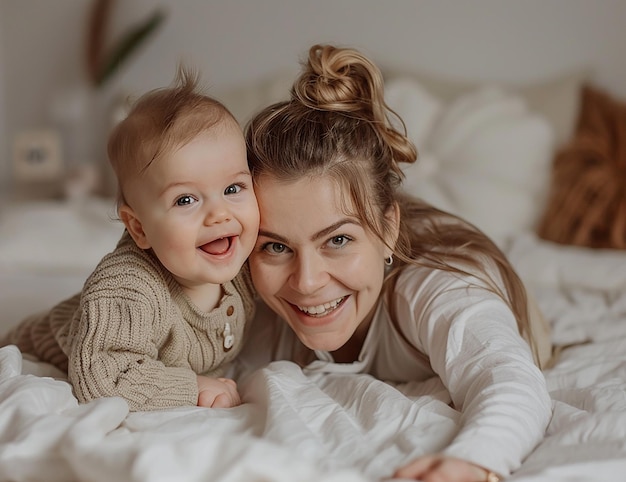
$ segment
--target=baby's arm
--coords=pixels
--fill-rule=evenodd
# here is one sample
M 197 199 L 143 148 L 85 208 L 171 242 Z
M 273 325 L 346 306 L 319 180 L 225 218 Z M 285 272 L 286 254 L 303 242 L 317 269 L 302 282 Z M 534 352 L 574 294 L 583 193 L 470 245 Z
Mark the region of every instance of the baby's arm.
M 97 398 L 117 396 L 126 399 L 131 411 L 160 409 L 182 406 L 196 406 L 198 399 L 197 374 L 188 366 L 166 366 L 160 358 L 156 341 L 159 321 L 165 316 L 151 300 L 129 299 L 129 293 L 117 294 L 113 297 L 94 297 L 97 299 L 84 299 L 72 322 L 68 336 L 68 376 L 79 402 L 87 402 Z
M 197 405 L 202 407 L 217 408 L 229 408 L 237 406 L 241 404 L 241 400 L 237 390 L 236 384 L 234 380 L 225 378 L 213 378 L 197 375 L 198 393 L 198 398 Z

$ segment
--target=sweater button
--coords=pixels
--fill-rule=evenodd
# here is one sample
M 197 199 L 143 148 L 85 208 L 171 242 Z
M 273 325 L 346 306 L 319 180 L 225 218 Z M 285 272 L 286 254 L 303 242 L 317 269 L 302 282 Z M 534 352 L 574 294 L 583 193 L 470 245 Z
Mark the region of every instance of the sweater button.
M 231 316 L 234 312 L 234 308 L 232 305 L 228 307 L 226 311 L 227 316 Z

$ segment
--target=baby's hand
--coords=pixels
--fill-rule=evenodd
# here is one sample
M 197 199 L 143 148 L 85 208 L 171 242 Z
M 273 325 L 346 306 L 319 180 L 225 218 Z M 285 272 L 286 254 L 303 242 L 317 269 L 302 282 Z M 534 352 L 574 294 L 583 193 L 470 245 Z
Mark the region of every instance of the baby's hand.
M 237 386 L 235 380 L 224 378 L 213 378 L 197 375 L 198 391 L 198 397 L 197 406 L 213 408 L 229 408 L 237 406 L 241 404 L 241 400 L 237 390 Z

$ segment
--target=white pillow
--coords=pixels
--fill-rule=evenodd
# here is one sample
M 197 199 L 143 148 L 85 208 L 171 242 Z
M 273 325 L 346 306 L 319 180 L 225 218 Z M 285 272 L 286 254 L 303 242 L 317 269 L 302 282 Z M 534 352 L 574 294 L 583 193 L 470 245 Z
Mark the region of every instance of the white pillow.
M 409 137 L 416 144 L 419 154 L 418 163 L 403 168 L 406 175 L 404 190 L 473 223 L 500 244 L 513 234 L 533 229 L 540 217 L 547 194 L 554 143 L 553 129 L 546 120 L 528 109 L 521 96 L 487 85 L 460 96 L 448 104 L 430 94 L 413 79 L 399 78 L 388 82 L 386 86 L 386 99 L 390 107 L 404 119 Z
M 273 103 L 289 99 L 291 87 L 297 73 L 293 70 L 286 70 L 277 72 L 261 80 L 244 84 L 240 86 L 218 91 L 214 94 L 229 110 L 239 122 L 242 127 L 258 112 Z
M 388 83 L 385 93 L 385 101 L 403 119 L 409 138 L 417 145 L 425 144 L 443 108 L 443 102 L 432 95 L 417 82 L 410 78 L 399 78 Z M 397 120 L 392 117 L 392 121 L 396 127 L 401 127 Z
M 554 130 L 555 142 L 555 147 L 559 147 L 568 142 L 573 134 L 579 114 L 580 107 L 582 86 L 592 78 L 593 70 L 589 67 L 582 66 L 571 70 L 530 83 L 519 84 L 509 83 L 500 83 L 506 90 L 521 96 L 531 110 L 545 118 Z M 423 88 L 445 104 L 447 104 L 460 96 L 477 89 L 485 82 L 471 81 L 423 72 L 409 71 L 391 68 L 385 70 L 385 77 L 389 80 L 400 78 L 414 80 L 420 83 Z

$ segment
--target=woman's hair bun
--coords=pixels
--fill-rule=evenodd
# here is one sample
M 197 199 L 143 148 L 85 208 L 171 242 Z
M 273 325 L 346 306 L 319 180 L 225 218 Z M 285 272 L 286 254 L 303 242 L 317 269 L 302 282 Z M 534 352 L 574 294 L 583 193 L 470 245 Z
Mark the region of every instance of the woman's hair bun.
M 307 62 L 301 75 L 294 85 L 292 92 L 293 97 L 309 107 L 324 110 L 352 112 L 370 111 L 378 89 L 382 89 L 382 75 L 377 67 L 365 57 L 353 49 L 345 49 L 327 45 L 317 45 L 310 48 Z

